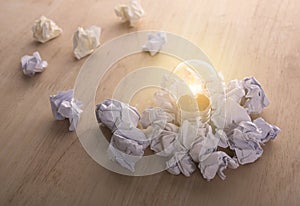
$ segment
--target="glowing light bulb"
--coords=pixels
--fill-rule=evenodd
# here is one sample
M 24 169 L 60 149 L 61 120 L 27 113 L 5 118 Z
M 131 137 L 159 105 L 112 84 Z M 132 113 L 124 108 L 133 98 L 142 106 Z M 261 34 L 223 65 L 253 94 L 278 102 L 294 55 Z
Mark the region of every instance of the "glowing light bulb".
M 181 116 L 179 116 L 183 119 L 188 119 L 191 117 L 197 118 L 195 117 L 200 116 L 202 122 L 204 122 L 208 121 L 210 113 L 211 108 L 210 104 L 210 100 L 207 94 L 206 88 L 204 83 L 199 75 L 194 69 L 189 67 L 186 64 L 182 63 L 178 65 L 174 71 L 174 73 L 182 79 L 189 88 L 192 94 L 187 94 L 180 97 L 178 101 L 178 105 L 181 110 Z M 195 116 L 191 115 L 193 114 L 197 116 Z
M 194 95 L 195 95 L 199 94 L 203 92 L 203 88 L 201 84 L 189 84 L 189 87 L 190 89 L 193 94 Z
M 174 73 L 177 75 L 189 86 L 190 90 L 195 97 L 198 94 L 203 92 L 203 87 L 201 79 L 200 79 L 195 71 L 191 68 L 184 64 L 180 64 L 175 70 Z

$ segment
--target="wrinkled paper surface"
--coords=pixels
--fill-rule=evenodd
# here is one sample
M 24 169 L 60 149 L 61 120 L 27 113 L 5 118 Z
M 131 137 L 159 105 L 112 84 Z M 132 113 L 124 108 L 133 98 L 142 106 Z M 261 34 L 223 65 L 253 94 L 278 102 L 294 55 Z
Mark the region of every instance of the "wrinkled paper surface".
M 82 104 L 74 99 L 73 94 L 74 96 L 74 90 L 70 90 L 66 91 L 59 92 L 57 93 L 59 94 L 50 96 L 50 102 L 52 110 L 53 115 L 56 120 L 62 120 L 66 118 L 68 118 L 70 123 L 69 131 L 74 131 L 76 128 L 80 118 L 80 113 L 83 111 L 79 108 L 83 105 Z
M 259 83 L 254 77 L 249 77 L 251 78 L 245 78 L 243 81 L 243 85 L 246 91 L 246 95 L 245 96 L 247 99 L 245 104 L 245 108 L 247 108 L 248 113 L 251 114 L 258 114 L 262 112 L 263 108 L 264 108 L 269 105 L 269 101 L 264 91 Z
M 137 109 L 122 102 L 115 100 L 111 99 L 107 99 L 102 102 L 96 106 L 96 116 L 98 123 L 102 123 L 103 124 L 107 127 L 113 132 L 118 129 L 125 130 L 129 130 L 129 129 L 137 127 L 140 116 L 137 110 Z
M 173 155 L 171 159 L 166 162 L 168 168 L 168 172 L 169 172 L 172 174 L 177 175 L 181 174 L 181 173 L 187 177 L 188 177 L 196 170 L 196 166 L 189 155 L 189 154 L 183 151 L 179 152 L 177 152 Z
M 210 180 L 214 178 L 217 173 L 223 181 L 226 177 L 223 171 L 228 167 L 228 168 L 235 169 L 239 166 L 235 158 L 232 158 L 229 156 L 224 152 L 220 151 L 217 151 L 207 156 L 207 158 L 201 161 L 198 166 L 202 174 L 205 179 Z
M 90 28 L 86 29 L 85 29 L 81 27 L 78 28 L 73 37 L 73 52 L 76 58 L 79 59 L 80 59 L 92 53 L 100 44 L 100 40 L 99 40 L 101 33 L 101 28 L 96 26 L 91 26 Z
M 261 134 L 260 130 L 256 127 L 256 125 L 249 121 L 243 121 L 239 123 L 238 127 L 234 128 L 231 134 L 228 136 L 229 140 L 230 149 L 234 150 L 238 160 L 240 164 L 245 165 L 243 164 L 251 163 L 255 161 L 262 155 L 263 151 L 263 150 L 260 144 Z
M 136 25 L 139 20 L 143 17 L 145 12 L 144 11 L 141 5 L 139 0 L 130 0 L 128 5 L 120 5 L 116 6 L 114 10 L 116 15 L 121 18 L 122 21 L 125 22 L 129 22 L 130 26 L 133 27 Z
M 34 51 L 33 56 L 26 55 L 21 58 L 22 72 L 23 70 L 24 75 L 32 77 L 33 76 L 34 76 L 36 72 L 43 72 L 44 70 L 48 65 L 47 61 L 43 61 L 40 56 L 39 52 L 35 52 Z
M 280 131 L 280 130 L 277 126 L 267 123 L 262 117 L 256 119 L 252 122 L 261 130 L 261 137 L 260 139 L 262 143 L 268 142 L 269 140 L 273 139 L 277 136 Z
M 33 35 L 34 39 L 42 43 L 44 43 L 52 39 L 57 37 L 62 33 L 62 29 L 56 25 L 56 23 L 50 19 L 46 18 L 45 16 L 41 16 L 40 19 L 36 20 L 32 28 Z
M 117 100 L 107 99 L 102 102 L 96 106 L 96 113 L 97 121 L 105 126 L 110 129 L 113 134 L 107 151 L 110 158 L 118 163 L 123 167 L 133 172 L 135 171 L 135 165 L 138 160 L 142 158 L 145 149 L 149 146 L 150 142 L 142 130 L 137 127 L 140 116 L 136 108 L 130 106 Z
M 113 133 L 108 149 L 108 154 L 111 159 L 117 162 L 123 167 L 133 172 L 135 171 L 135 165 L 138 160 L 141 159 L 144 153 L 144 150 L 149 144 L 143 132 L 137 128 L 132 128 L 128 130 L 117 130 Z
M 148 34 L 148 38 L 146 44 L 142 46 L 143 51 L 150 52 L 150 55 L 153 56 L 159 52 L 163 46 L 163 45 L 167 43 L 167 39 L 166 34 L 165 32 L 157 32 L 155 33 L 150 33 Z

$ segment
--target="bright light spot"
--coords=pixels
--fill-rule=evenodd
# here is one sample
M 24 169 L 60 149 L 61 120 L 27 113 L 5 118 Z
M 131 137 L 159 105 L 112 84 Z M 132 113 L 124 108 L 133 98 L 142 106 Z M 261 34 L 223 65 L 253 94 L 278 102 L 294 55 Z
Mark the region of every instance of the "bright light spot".
M 176 67 L 175 74 L 176 74 L 181 78 L 188 84 L 190 89 L 193 94 L 194 95 L 201 94 L 203 91 L 203 87 L 202 82 L 200 78 L 196 72 L 191 68 L 184 64 L 177 68 Z
M 191 91 L 193 94 L 194 95 L 201 94 L 203 91 L 202 85 L 200 84 L 190 84 L 189 87 Z

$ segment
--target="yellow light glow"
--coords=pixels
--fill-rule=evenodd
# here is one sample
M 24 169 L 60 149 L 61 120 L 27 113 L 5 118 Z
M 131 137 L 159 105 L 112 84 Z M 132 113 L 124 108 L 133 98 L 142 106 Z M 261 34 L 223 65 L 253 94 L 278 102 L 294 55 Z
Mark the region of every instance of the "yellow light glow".
M 194 95 L 201 94 L 203 91 L 202 85 L 200 84 L 189 84 L 189 87 L 190 89 L 193 94 Z
M 177 68 L 176 72 L 175 70 L 175 74 L 176 74 L 184 80 L 188 85 L 192 93 L 196 96 L 198 94 L 200 94 L 204 91 L 202 83 L 200 79 L 195 72 L 194 70 L 189 67 L 185 65 L 180 66 L 182 67 Z

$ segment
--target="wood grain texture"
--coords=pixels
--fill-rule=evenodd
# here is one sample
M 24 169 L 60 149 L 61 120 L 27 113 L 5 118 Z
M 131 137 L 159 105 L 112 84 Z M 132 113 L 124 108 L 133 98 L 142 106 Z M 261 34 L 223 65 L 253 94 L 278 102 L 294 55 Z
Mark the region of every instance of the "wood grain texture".
M 290 205 L 299 205 L 300 199 L 300 140 L 299 135 L 300 109 L 300 67 L 300 22 L 299 18 L 300 0 L 253 0 L 249 1 L 231 0 L 141 0 L 147 14 L 137 28 L 129 28 L 120 22 L 113 12 L 114 6 L 122 1 L 94 0 L 39 0 L 0 0 L 0 95 L 1 99 L 0 118 L 0 205 L 161 205 Z M 48 98 L 50 94 L 73 87 L 76 77 L 85 59 L 78 61 L 72 56 L 72 35 L 78 26 L 87 27 L 94 24 L 101 26 L 103 30 L 100 42 L 105 42 L 120 35 L 133 31 L 149 29 L 163 30 L 176 33 L 192 41 L 206 52 L 217 69 L 222 72 L 227 80 L 253 75 L 261 82 L 271 102 L 270 106 L 265 109 L 262 115 L 268 121 L 279 126 L 282 130 L 277 139 L 264 146 L 264 154 L 257 162 L 236 169 L 226 171 L 227 177 L 226 182 L 216 178 L 210 182 L 206 182 L 197 171 L 189 178 L 171 175 L 166 172 L 144 177 L 129 177 L 116 174 L 101 167 L 89 157 L 82 147 L 75 133 L 68 132 L 68 121 L 53 121 Z M 45 44 L 34 43 L 30 27 L 40 15 L 44 15 L 56 21 L 64 30 L 63 34 L 58 38 Z M 20 67 L 20 58 L 37 50 L 49 64 L 45 72 L 32 78 L 23 77 Z M 98 99 L 105 98 L 106 90 L 110 86 L 103 83 L 99 90 Z M 108 77 L 119 79 L 121 74 L 111 72 Z M 128 61 L 122 66 L 129 68 L 135 63 Z

